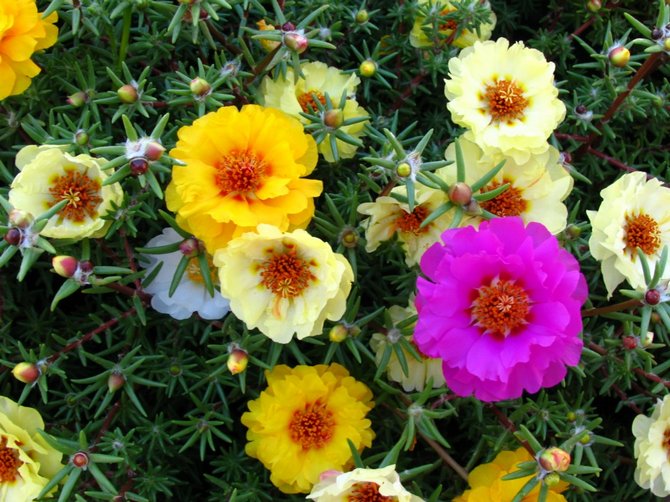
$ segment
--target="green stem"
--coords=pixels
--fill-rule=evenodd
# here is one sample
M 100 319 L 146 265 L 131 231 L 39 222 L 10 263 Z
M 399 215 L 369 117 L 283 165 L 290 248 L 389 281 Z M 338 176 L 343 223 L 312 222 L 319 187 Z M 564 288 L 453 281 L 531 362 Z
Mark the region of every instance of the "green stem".
M 121 38 L 121 42 L 119 52 L 118 65 L 120 66 L 123 61 L 124 63 L 126 56 L 129 42 L 131 22 L 132 10 L 131 8 L 127 8 L 124 12 L 123 19 L 123 29 Z

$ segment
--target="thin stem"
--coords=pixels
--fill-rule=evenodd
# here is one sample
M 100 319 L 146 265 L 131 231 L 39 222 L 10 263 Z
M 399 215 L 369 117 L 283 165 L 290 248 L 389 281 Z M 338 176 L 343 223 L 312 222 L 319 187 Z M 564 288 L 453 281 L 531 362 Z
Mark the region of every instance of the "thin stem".
M 515 424 L 507 417 L 503 411 L 498 408 L 495 404 L 491 403 L 487 403 L 486 406 L 493 411 L 499 421 L 504 428 L 509 431 L 513 433 L 517 431 Z M 512 434 L 519 443 L 525 448 L 532 458 L 535 458 L 536 452 L 532 448 L 528 442 L 524 440 L 517 437 L 516 435 Z
M 126 58 L 129 41 L 131 21 L 132 12 L 132 8 L 127 8 L 124 12 L 123 19 L 123 26 L 119 51 L 119 56 L 118 65 L 121 66 L 121 64 Z
M 640 300 L 636 299 L 630 299 L 623 302 L 603 307 L 588 309 L 581 312 L 581 317 L 591 317 L 595 316 L 619 311 L 637 307 L 641 306 L 643 304 Z
M 435 441 L 429 437 L 419 430 L 417 430 L 418 435 L 433 449 L 444 462 L 446 464 L 454 470 L 460 477 L 466 481 L 468 480 L 468 472 L 457 462 Z

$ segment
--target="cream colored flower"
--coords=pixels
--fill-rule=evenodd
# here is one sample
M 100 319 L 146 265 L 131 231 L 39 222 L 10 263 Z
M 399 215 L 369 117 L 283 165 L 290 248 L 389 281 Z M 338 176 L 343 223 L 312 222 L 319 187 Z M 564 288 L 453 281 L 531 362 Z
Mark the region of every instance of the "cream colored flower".
M 361 214 L 370 216 L 360 223 L 365 228 L 366 246 L 366 252 L 374 252 L 381 243 L 390 239 L 396 233 L 406 256 L 405 260 L 408 267 L 417 264 L 426 250 L 433 244 L 439 240 L 441 234 L 451 222 L 453 214 L 451 210 L 422 228 L 420 226 L 424 219 L 435 209 L 447 201 L 446 195 L 440 191 L 427 188 L 420 188 L 415 191 L 415 209 L 410 213 L 408 204 L 390 196 L 380 196 L 374 202 L 359 204 L 357 211 Z M 391 193 L 405 198 L 407 193 L 405 186 L 398 186 Z
M 634 454 L 637 461 L 637 465 L 634 475 L 635 482 L 643 488 L 650 489 L 653 494 L 659 497 L 665 497 L 670 495 L 670 463 L 668 459 L 670 455 L 670 401 L 670 395 L 666 395 L 662 401 L 659 399 L 650 418 L 640 414 L 633 420 L 632 431 L 635 437 Z
M 589 243 L 590 252 L 596 260 L 600 261 L 603 278 L 609 297 L 624 279 L 634 288 L 641 290 L 645 289 L 644 273 L 636 249 L 640 248 L 645 255 L 652 271 L 660 257 L 663 247 L 670 244 L 670 189 L 663 187 L 660 181 L 656 179 L 647 180 L 645 172 L 632 172 L 624 175 L 601 192 L 602 202 L 597 211 L 586 211 L 592 226 L 592 233 Z M 662 278 L 670 278 L 670 262 L 662 273 Z
M 20 406 L 9 398 L 0 396 L 0 502 L 29 502 L 34 500 L 50 480 L 62 467 L 61 463 L 62 453 L 50 446 L 37 430 L 44 430 L 44 423 L 39 413 L 33 408 Z
M 459 56 L 449 61 L 449 79 L 445 79 L 445 94 L 449 102 L 447 106 L 454 122 L 469 129 L 465 136 L 479 145 L 486 155 L 502 154 L 513 157 L 517 163 L 525 163 L 531 154 L 542 153 L 548 149 L 547 138 L 563 119 L 565 115 L 565 106 L 558 98 L 558 91 L 554 84 L 554 63 L 548 63 L 542 53 L 534 49 L 526 48 L 521 41 L 510 46 L 508 40 L 501 38 L 496 41 L 477 42 L 471 47 L 464 49 Z
M 249 329 L 257 328 L 276 343 L 289 343 L 295 333 L 299 339 L 320 334 L 326 319 L 339 321 L 346 309 L 346 301 L 354 277 L 350 264 L 342 255 L 334 253 L 328 244 L 302 230 L 282 233 L 278 228 L 268 225 L 259 225 L 256 233 L 249 232 L 229 242 L 226 247 L 217 251 L 214 256 L 214 263 L 219 269 L 220 286 L 222 295 L 230 300 L 230 307 L 235 316 L 244 321 Z
M 398 474 L 395 470 L 395 464 L 383 468 L 375 469 L 358 468 L 346 473 L 340 473 L 336 471 L 328 471 L 321 476 L 322 480 L 314 486 L 307 498 L 321 502 L 336 502 L 384 500 L 400 502 L 423 502 L 423 500 L 407 491 L 402 485 Z
M 40 234 L 46 237 L 80 239 L 91 237 L 103 237 L 111 221 L 101 218 L 113 210 L 113 205 L 122 205 L 123 193 L 119 183 L 103 186 L 103 182 L 111 173 L 100 168 L 104 160 L 85 155 L 72 156 L 56 146 L 45 145 L 41 147 L 28 146 L 19 152 L 16 159 L 17 166 L 21 171 L 12 182 L 8 200 L 15 208 L 37 216 L 63 200 L 67 200 L 67 205 L 52 217 Z
M 509 188 L 494 198 L 480 204 L 483 209 L 500 217 L 509 216 L 520 216 L 525 223 L 534 222 L 543 223 L 552 234 L 560 233 L 566 226 L 568 211 L 563 201 L 567 198 L 573 187 L 573 179 L 559 161 L 559 152 L 551 146 L 544 154 L 530 156 L 526 162 L 518 163 L 511 157 L 500 156 L 486 157 L 478 146 L 472 142 L 461 138 L 459 142 L 463 155 L 465 166 L 465 182 L 470 185 L 482 177 L 501 161 L 505 161 L 504 166 L 481 192 L 487 192 L 507 183 L 511 184 Z M 436 171 L 437 175 L 442 177 L 449 185 L 456 182 L 455 144 L 451 143 L 446 151 L 445 158 L 453 163 Z M 466 223 L 478 226 L 481 217 L 471 217 L 466 219 Z

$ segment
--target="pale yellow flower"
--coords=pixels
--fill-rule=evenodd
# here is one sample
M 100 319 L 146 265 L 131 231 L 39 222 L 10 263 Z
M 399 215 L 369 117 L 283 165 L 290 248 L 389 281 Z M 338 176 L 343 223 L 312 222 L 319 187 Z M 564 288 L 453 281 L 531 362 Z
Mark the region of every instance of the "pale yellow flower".
M 633 420 L 632 431 L 635 437 L 634 452 L 637 463 L 634 478 L 637 484 L 643 488 L 648 489 L 656 496 L 663 497 L 670 495 L 670 463 L 668 459 L 670 455 L 670 412 L 670 395 L 666 395 L 663 400 L 658 400 L 651 417 L 639 415 Z
M 654 178 L 647 181 L 645 172 L 632 172 L 624 175 L 601 192 L 602 202 L 597 211 L 586 211 L 592 226 L 592 233 L 589 243 L 590 252 L 595 259 L 601 262 L 602 275 L 609 297 L 624 279 L 635 289 L 641 290 L 645 289 L 644 273 L 636 249 L 641 249 L 653 270 L 660 257 L 663 247 L 670 244 L 670 189 L 663 187 L 660 181 Z M 662 273 L 662 278 L 670 278 L 670 261 Z
M 229 242 L 226 247 L 217 251 L 214 256 L 214 263 L 219 269 L 220 287 L 222 295 L 230 300 L 230 307 L 235 316 L 244 321 L 249 329 L 257 328 L 274 341 L 280 343 L 289 343 L 295 333 L 299 339 L 321 334 L 325 320 L 339 320 L 346 310 L 346 301 L 354 277 L 351 266 L 342 255 L 334 253 L 328 244 L 302 230 L 282 233 L 278 228 L 268 225 L 259 225 L 256 233 L 249 232 Z
M 410 493 L 402 485 L 399 476 L 395 469 L 395 465 L 391 465 L 378 469 L 372 469 L 358 468 L 346 473 L 340 473 L 336 471 L 328 471 L 322 474 L 320 482 L 315 485 L 310 493 L 306 498 L 320 502 L 378 501 L 413 502 L 424 502 L 421 498 Z
M 12 182 L 9 194 L 9 203 L 15 208 L 36 216 L 43 213 L 59 202 L 66 200 L 68 204 L 52 217 L 40 233 L 45 237 L 79 239 L 103 236 L 112 221 L 101 218 L 113 210 L 114 205 L 120 206 L 124 196 L 119 183 L 103 186 L 103 182 L 113 172 L 101 170 L 101 165 L 107 161 L 84 154 L 73 156 L 64 152 L 59 146 L 45 146 L 37 148 L 33 146 L 24 148 L 17 154 L 16 163 L 21 171 Z
M 565 115 L 565 106 L 558 98 L 558 91 L 554 84 L 554 63 L 548 63 L 542 53 L 534 49 L 526 48 L 521 41 L 511 45 L 506 39 L 501 38 L 496 41 L 475 42 L 473 46 L 463 50 L 459 56 L 449 61 L 449 79 L 445 79 L 445 94 L 449 102 L 447 106 L 454 122 L 469 129 L 465 136 L 479 145 L 486 155 L 502 154 L 513 157 L 517 163 L 525 163 L 531 154 L 544 153 L 548 147 L 547 138 L 563 119 Z

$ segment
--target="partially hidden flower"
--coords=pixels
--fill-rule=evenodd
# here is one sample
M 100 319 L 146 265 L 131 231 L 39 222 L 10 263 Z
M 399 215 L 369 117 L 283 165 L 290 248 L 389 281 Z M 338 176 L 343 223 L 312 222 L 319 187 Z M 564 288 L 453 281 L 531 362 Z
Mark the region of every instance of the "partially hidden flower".
M 301 112 L 313 114 L 319 114 L 316 102 L 326 106 L 326 95 L 328 95 L 334 108 L 341 107 L 343 97 L 345 101 L 341 121 L 366 116 L 366 110 L 359 106 L 355 99 L 356 87 L 361 81 L 355 73 L 344 74 L 338 69 L 319 62 L 310 62 L 301 64 L 301 70 L 304 76 L 296 79 L 292 69 L 287 69 L 286 75 L 273 80 L 267 75 L 261 83 L 260 100 L 265 106 L 277 108 L 307 124 L 309 120 L 301 116 Z M 355 145 L 336 139 L 339 157 L 344 159 L 353 157 L 357 149 Z M 356 139 L 364 135 L 364 122 L 341 126 L 339 130 Z M 335 161 L 328 134 L 318 146 L 318 150 L 329 163 Z
M 420 350 L 415 346 L 421 360 L 417 360 L 411 353 L 400 346 L 400 350 L 404 353 L 408 368 L 408 374 L 403 371 L 402 366 L 394 350 L 392 351 L 387 366 L 387 376 L 390 381 L 400 383 L 406 392 L 422 391 L 431 378 L 433 388 L 443 387 L 445 383 L 441 367 L 442 363 L 440 359 L 430 358 L 422 354 Z M 416 309 L 411 299 L 408 307 L 392 306 L 388 309 L 389 314 L 394 326 L 387 334 L 374 333 L 371 339 L 370 344 L 375 354 L 375 361 L 377 365 L 381 364 L 386 347 L 392 344 L 398 344 L 399 337 L 404 336 L 395 325 L 415 315 Z M 414 344 L 413 336 L 409 335 L 409 342 Z
M 602 202 L 597 211 L 586 211 L 593 230 L 588 244 L 592 256 L 601 263 L 602 274 L 609 297 L 620 283 L 626 280 L 635 289 L 644 290 L 646 286 L 641 262 L 637 252 L 638 248 L 642 251 L 652 271 L 658 262 L 664 246 L 670 245 L 670 189 L 664 187 L 660 181 L 654 178 L 647 180 L 645 172 L 633 172 L 624 175 L 612 184 L 601 191 Z M 670 277 L 670 261 L 660 275 L 663 279 Z
M 418 292 L 416 300 L 418 318 L 414 339 L 421 351 L 429 356 L 442 358 L 445 380 L 450 389 L 460 396 L 472 395 L 483 401 L 496 401 L 521 397 L 524 390 L 531 393 L 558 384 L 566 375 L 566 367 L 578 365 L 583 344 L 579 336 L 582 328 L 580 309 L 587 296 L 587 286 L 576 259 L 561 247 L 555 237 L 541 224 L 531 222 L 527 227 L 519 217 L 505 217 L 481 223 L 478 231 L 471 227 L 449 230 L 442 235 L 442 242 L 434 245 L 424 255 L 421 264 L 423 275 L 417 281 Z
M 184 255 L 180 250 L 174 252 L 161 254 L 147 254 L 142 256 L 148 261 L 139 263 L 150 272 L 157 266 L 162 263 L 161 268 L 150 283 L 144 286 L 145 292 L 152 295 L 151 304 L 156 311 L 167 314 L 176 319 L 180 320 L 189 318 L 194 312 L 204 319 L 212 320 L 224 317 L 229 312 L 229 302 L 217 292 L 211 297 L 206 287 L 197 256 L 191 257 L 175 291 L 171 297 L 169 294 L 170 286 L 178 264 Z M 174 229 L 167 227 L 158 235 L 149 240 L 144 247 L 148 248 L 164 246 L 183 241 L 183 239 Z M 210 258 L 209 260 L 211 279 L 214 284 L 218 283 L 216 270 Z
M 505 191 L 492 199 L 480 203 L 481 208 L 499 217 L 512 216 L 520 216 L 525 223 L 534 222 L 542 223 L 554 236 L 566 228 L 568 212 L 563 202 L 571 192 L 573 185 L 573 180 L 560 161 L 560 153 L 551 145 L 544 154 L 532 155 L 523 163 L 517 163 L 513 157 L 500 156 L 490 157 L 484 156 L 483 151 L 474 143 L 462 137 L 459 142 L 462 151 L 465 168 L 465 183 L 471 185 L 481 178 L 501 161 L 505 162 L 501 170 L 481 189 L 482 193 L 491 191 L 505 184 L 510 185 Z M 453 142 L 446 150 L 445 157 L 451 164 L 436 171 L 437 175 L 443 178 L 450 185 L 456 182 L 455 144 Z M 476 225 L 483 219 L 478 216 L 466 218 L 466 223 Z
M 468 481 L 470 488 L 452 501 L 455 502 L 511 502 L 517 494 L 533 476 L 529 476 L 508 480 L 502 480 L 504 476 L 518 471 L 517 464 L 533 460 L 532 456 L 522 447 L 514 451 L 502 451 L 496 455 L 492 462 L 479 465 L 468 474 Z M 561 481 L 548 489 L 546 502 L 566 502 L 565 496 L 561 495 L 568 487 L 567 482 Z M 530 493 L 523 498 L 521 502 L 538 502 L 540 488 L 539 483 Z
M 103 186 L 103 183 L 114 171 L 100 169 L 106 160 L 83 154 L 73 156 L 65 152 L 59 146 L 45 145 L 40 147 L 33 146 L 25 147 L 16 155 L 16 165 L 20 172 L 12 182 L 9 194 L 9 203 L 15 208 L 37 216 L 45 212 L 60 201 L 67 201 L 65 207 L 52 216 L 40 234 L 46 237 L 77 239 L 103 237 L 112 220 L 103 218 L 113 212 L 123 202 L 123 193 L 119 182 Z
M 257 399 L 248 403 L 249 411 L 242 415 L 241 422 L 248 428 L 246 453 L 262 462 L 265 467 L 271 471 L 270 481 L 284 493 L 307 493 L 320 478 L 321 473 L 330 470 L 342 470 L 351 467 L 352 458 L 347 439 L 360 451 L 370 446 L 374 437 L 370 421 L 365 417 L 374 405 L 370 389 L 350 376 L 347 370 L 339 364 L 326 365 L 289 367 L 284 365 L 279 365 L 266 372 L 268 386 Z
M 634 450 L 634 455 L 637 461 L 634 477 L 636 483 L 643 488 L 649 490 L 658 497 L 665 497 L 670 495 L 670 467 L 668 463 L 668 458 L 670 454 L 670 443 L 668 439 L 670 435 L 670 395 L 666 395 L 662 400 L 658 399 L 651 416 L 637 415 L 633 421 L 632 432 L 635 437 Z
M 195 120 L 191 126 L 182 127 L 178 133 L 179 141 L 169 155 L 183 163 L 173 167 L 171 181 L 166 191 L 167 208 L 177 213 L 176 220 L 180 226 L 204 242 L 207 248 L 214 250 L 223 247 L 230 240 L 254 229 L 261 223 L 271 224 L 282 230 L 306 227 L 315 212 L 313 199 L 322 192 L 322 181 L 303 178 L 311 173 L 317 162 L 316 144 L 311 136 L 305 134 L 301 123 L 280 111 L 255 105 L 246 105 L 240 110 L 232 106 L 223 107 Z
M 393 188 L 390 196 L 380 196 L 373 202 L 360 204 L 357 209 L 359 213 L 370 217 L 363 220 L 360 224 L 365 228 L 366 246 L 366 252 L 373 252 L 384 242 L 390 240 L 396 234 L 405 254 L 405 261 L 408 266 L 417 264 L 426 250 L 433 244 L 438 241 L 441 233 L 451 221 L 454 212 L 448 212 L 422 227 L 422 223 L 431 212 L 447 201 L 445 194 L 441 191 L 428 188 L 418 188 L 415 192 L 415 207 L 411 212 L 408 205 L 392 195 L 396 195 L 403 199 L 408 195 L 406 189 L 404 185 Z
M 358 468 L 346 473 L 327 472 L 322 475 L 320 482 L 315 485 L 306 499 L 315 500 L 319 502 L 377 501 L 382 502 L 424 502 L 421 498 L 410 493 L 402 485 L 399 476 L 395 469 L 395 465 L 391 465 L 377 469 Z
M 249 329 L 257 328 L 274 341 L 280 343 L 289 343 L 294 334 L 300 339 L 321 334 L 326 319 L 338 321 L 346 311 L 346 301 L 354 277 L 351 266 L 343 256 L 333 252 L 329 244 L 310 235 L 305 231 L 282 232 L 277 228 L 270 225 L 259 225 L 256 232 L 246 233 L 215 253 L 213 262 L 219 269 L 220 286 L 222 295 L 230 300 L 230 307 L 235 316 L 244 321 Z
M 454 35 L 454 30 L 458 29 L 458 23 L 454 20 L 448 19 L 437 27 L 440 37 L 439 41 L 432 40 L 427 33 L 431 33 L 433 28 L 427 21 L 426 16 L 419 11 L 415 17 L 414 23 L 409 38 L 411 45 L 416 48 L 427 48 L 442 43 L 446 43 Z M 490 39 L 493 30 L 496 24 L 496 15 L 491 11 L 490 16 L 490 21 L 483 23 L 479 26 L 479 33 L 466 29 L 462 29 L 460 34 L 452 39 L 449 45 L 461 48 L 469 47 L 477 41 L 484 41 Z M 430 9 L 429 13 L 437 14 L 445 16 L 457 10 L 449 0 L 419 0 L 417 4 L 420 8 L 422 7 Z M 490 9 L 488 1 L 485 2 L 486 7 Z
M 41 72 L 41 68 L 33 62 L 31 58 L 35 52 L 50 47 L 55 44 L 58 36 L 58 28 L 54 25 L 58 18 L 56 11 L 43 19 L 42 14 L 38 12 L 35 0 L 13 0 L 0 2 L 0 76 L 0 101 L 9 96 L 21 94 L 30 86 L 31 79 Z
M 0 502 L 29 502 L 35 500 L 39 494 L 51 479 L 61 468 L 62 453 L 53 448 L 37 431 L 44 429 L 44 423 L 38 411 L 32 408 L 20 406 L 9 398 L 2 396 L 0 400 L 0 474 Z
M 530 155 L 546 152 L 548 147 L 547 138 L 564 118 L 566 111 L 565 105 L 558 97 L 558 90 L 554 85 L 554 63 L 548 63 L 540 51 L 525 47 L 521 41 L 510 46 L 508 40 L 501 38 L 495 41 L 475 42 L 473 46 L 464 49 L 458 57 L 449 60 L 449 78 L 445 80 L 445 94 L 449 102 L 447 106 L 454 122 L 468 129 L 464 136 L 474 142 L 488 155 L 503 154 L 513 157 L 517 163 L 525 163 Z

